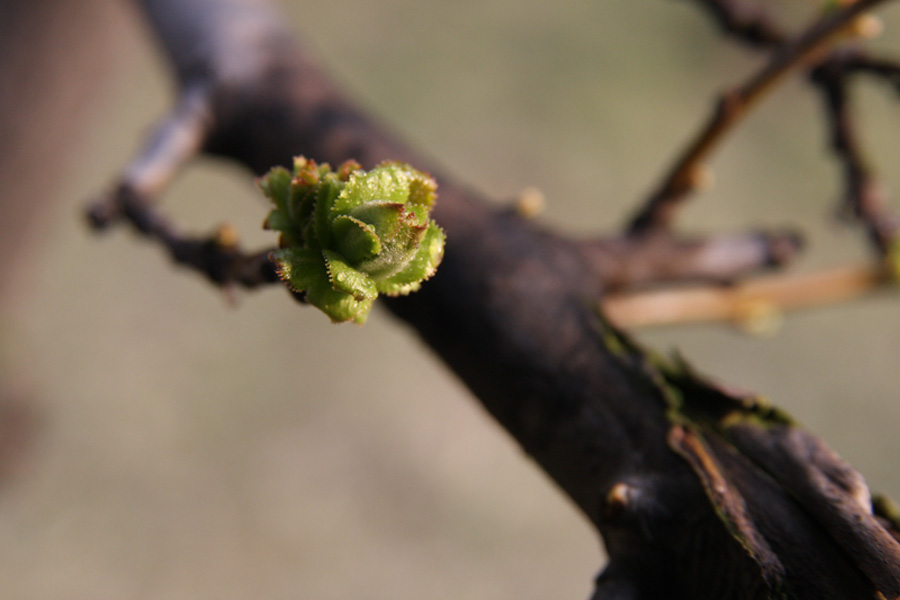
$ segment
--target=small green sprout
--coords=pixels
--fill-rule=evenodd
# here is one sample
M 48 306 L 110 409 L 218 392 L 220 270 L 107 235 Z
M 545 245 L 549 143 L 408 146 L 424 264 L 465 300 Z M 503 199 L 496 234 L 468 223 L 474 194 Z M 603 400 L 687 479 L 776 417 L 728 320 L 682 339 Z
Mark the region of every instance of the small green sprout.
M 306 300 L 327 314 L 333 322 L 353 321 L 362 324 L 379 293 L 391 296 L 405 295 L 418 290 L 422 282 L 433 275 L 443 256 L 445 235 L 429 216 L 436 197 L 436 183 L 433 178 L 403 163 L 387 162 L 369 171 L 363 171 L 356 161 L 347 161 L 334 172 L 327 163 L 319 165 L 309 159 L 297 157 L 292 172 L 282 167 L 274 168 L 260 180 L 260 187 L 274 205 L 263 226 L 280 233 L 279 249 L 271 254 L 280 276 L 292 290 L 305 293 Z

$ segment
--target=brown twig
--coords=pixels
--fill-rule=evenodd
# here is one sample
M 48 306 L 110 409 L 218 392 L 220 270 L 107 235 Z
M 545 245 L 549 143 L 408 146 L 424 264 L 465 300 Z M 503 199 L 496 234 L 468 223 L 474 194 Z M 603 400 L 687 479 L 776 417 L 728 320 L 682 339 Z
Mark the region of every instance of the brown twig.
M 204 274 L 211 282 L 223 287 L 234 285 L 251 288 L 279 281 L 274 265 L 268 257 L 270 250 L 247 254 L 238 247 L 236 230 L 226 225 L 219 228 L 212 234 L 204 237 L 195 237 L 184 234 L 157 212 L 152 204 L 126 185 L 121 185 L 115 192 L 89 209 L 88 216 L 91 225 L 98 230 L 104 229 L 117 220 L 124 220 L 140 233 L 159 242 L 166 249 L 175 262 Z
M 136 204 L 152 202 L 171 181 L 190 159 L 194 158 L 201 149 L 212 126 L 210 104 L 212 100 L 208 87 L 202 83 L 197 83 L 182 91 L 176 106 L 157 123 L 144 145 L 128 165 L 121 177 L 118 192 L 101 199 L 89 206 L 89 219 L 96 228 L 105 228 L 121 217 L 125 203 L 131 204 L 133 213 L 137 211 Z M 147 216 L 152 212 L 148 205 L 139 211 Z
M 703 177 L 705 160 L 732 129 L 736 126 L 749 110 L 780 82 L 786 74 L 816 57 L 833 38 L 859 15 L 874 8 L 886 0 L 861 0 L 827 16 L 809 28 L 792 42 L 781 47 L 767 64 L 745 82 L 722 94 L 709 120 L 690 144 L 645 206 L 633 219 L 628 228 L 629 235 L 637 237 L 668 228 L 678 207 L 689 194 L 696 190 Z
M 894 61 L 870 55 L 858 48 L 841 48 L 829 55 L 810 70 L 810 80 L 822 97 L 826 110 L 826 122 L 831 132 L 832 148 L 843 168 L 844 188 L 842 207 L 865 225 L 874 246 L 880 257 L 884 256 L 896 235 L 900 221 L 888 208 L 884 191 L 864 157 L 852 116 L 848 108 L 849 77 L 854 74 L 865 74 L 884 80 L 900 92 L 900 64 Z M 744 3 L 739 0 L 697 0 L 698 4 L 712 14 L 722 30 L 734 39 L 759 49 L 770 49 L 782 43 L 787 37 L 758 5 Z
M 811 72 L 811 81 L 820 91 L 825 107 L 826 119 L 830 132 L 832 150 L 843 167 L 845 187 L 842 205 L 845 211 L 850 212 L 866 225 L 871 241 L 881 256 L 886 255 L 900 229 L 900 222 L 889 207 L 884 189 L 876 179 L 864 156 L 849 105 L 848 77 L 850 73 L 847 68 L 848 62 L 855 61 L 858 69 L 868 61 L 857 60 L 851 55 L 844 60 L 841 55 L 836 54 Z
M 784 462 L 793 452 L 803 470 L 823 470 L 785 443 L 756 463 L 736 452 L 724 434 L 724 427 L 741 421 L 757 429 L 762 443 L 776 442 L 785 436 L 758 407 L 711 393 L 688 369 L 666 366 L 599 317 L 591 302 L 600 287 L 580 244 L 491 206 L 475 192 L 423 164 L 441 180 L 442 195 L 434 214 L 451 239 L 439 273 L 414 295 L 386 300 L 387 307 L 416 330 L 465 382 L 486 408 L 568 495 L 603 536 L 611 562 L 597 584 L 595 599 L 660 598 L 701 600 L 726 598 L 870 598 L 895 589 L 896 553 L 882 552 L 877 539 L 832 525 L 852 522 L 859 511 L 845 501 L 858 495 L 839 486 L 808 486 L 801 506 L 792 488 L 773 478 L 763 460 Z M 258 172 L 299 152 L 333 164 L 354 157 L 365 165 L 389 158 L 415 159 L 417 154 L 393 140 L 342 97 L 309 57 L 294 44 L 270 44 L 281 20 L 275 15 L 246 36 L 247 13 L 268 10 L 258 0 L 144 0 L 149 12 L 187 87 L 195 79 L 208 81 L 218 90 L 213 130 L 204 151 L 227 156 Z M 669 434 L 683 427 L 704 438 L 690 448 L 694 461 L 678 453 L 678 441 Z M 873 571 L 860 568 L 847 549 L 885 560 Z M 728 485 L 721 492 L 703 484 L 713 482 L 700 462 L 714 466 Z M 748 534 L 772 548 L 772 559 L 747 551 Z M 145 229 L 165 242 L 173 236 L 150 214 Z M 126 195 L 123 214 L 138 226 L 141 215 L 129 206 Z M 746 511 L 719 510 L 744 500 Z M 235 83 L 234 72 L 260 74 Z M 827 457 L 823 468 L 840 466 Z M 247 56 L 259 56 L 245 69 Z M 242 68 L 216 69 L 222 63 Z M 743 531 L 732 527 L 741 518 Z
M 787 39 L 787 35 L 778 26 L 759 3 L 749 3 L 738 0 L 697 0 L 698 5 L 709 12 L 724 32 L 752 47 L 761 48 L 768 48 L 781 44 Z
M 854 73 L 867 74 L 884 80 L 894 87 L 896 92 L 900 94 L 900 64 L 896 61 L 883 58 L 866 55 L 862 53 L 858 53 L 855 55 L 847 57 L 843 62 L 845 70 L 849 73 Z
M 803 237 L 794 231 L 754 231 L 693 237 L 670 235 L 657 235 L 644 238 L 619 237 L 612 239 L 589 240 L 580 245 L 587 263 L 594 269 L 594 276 L 602 285 L 605 293 L 684 282 L 725 284 L 737 282 L 763 270 L 778 268 L 793 260 L 804 247 Z
M 847 302 L 884 288 L 892 282 L 884 270 L 867 265 L 855 265 L 809 274 L 778 275 L 760 278 L 733 286 L 707 286 L 684 289 L 657 290 L 606 296 L 602 302 L 602 310 L 611 321 L 624 328 L 647 327 L 689 323 L 723 321 L 734 323 L 748 330 L 757 331 L 769 325 L 784 312 Z

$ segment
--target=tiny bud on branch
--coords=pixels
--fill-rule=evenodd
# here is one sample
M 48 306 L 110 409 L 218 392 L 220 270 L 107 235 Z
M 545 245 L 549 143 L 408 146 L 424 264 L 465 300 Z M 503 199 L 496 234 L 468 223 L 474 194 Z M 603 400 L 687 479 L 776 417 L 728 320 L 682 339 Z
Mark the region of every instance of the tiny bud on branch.
M 436 198 L 436 183 L 433 178 L 403 163 L 387 162 L 367 172 L 350 160 L 334 171 L 327 163 L 318 166 L 314 161 L 301 157 L 295 159 L 293 171 L 277 166 L 260 180 L 260 187 L 274 205 L 264 224 L 266 228 L 280 232 L 280 249 L 270 254 L 280 277 L 294 292 L 304 292 L 307 301 L 322 310 L 335 322 L 353 321 L 363 323 L 379 293 L 391 296 L 405 295 L 418 290 L 422 282 L 433 275 L 443 256 L 445 235 L 429 215 Z

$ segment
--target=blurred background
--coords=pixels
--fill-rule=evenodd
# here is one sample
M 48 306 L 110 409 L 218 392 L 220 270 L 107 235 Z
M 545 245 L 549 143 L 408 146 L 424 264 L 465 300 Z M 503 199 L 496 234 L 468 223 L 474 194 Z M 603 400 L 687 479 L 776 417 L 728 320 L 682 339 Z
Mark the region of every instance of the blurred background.
M 82 206 L 109 184 L 171 101 L 174 86 L 132 4 L 111 0 L 0 3 L 0 488 L 0 590 L 11 599 L 231 598 L 405 599 L 586 598 L 603 560 L 601 545 L 580 516 L 408 329 L 377 310 L 364 328 L 331 325 L 321 313 L 296 305 L 281 288 L 241 294 L 235 307 L 197 276 L 173 267 L 159 250 L 124 230 L 93 237 L 83 223 Z M 547 199 L 546 223 L 575 235 L 587 235 L 619 228 L 705 117 L 715 94 L 758 66 L 760 57 L 727 43 L 691 2 L 488 0 L 452 2 L 330 0 L 283 2 L 284 13 L 352 96 L 459 177 L 503 202 L 534 185 Z M 900 497 L 896 460 L 900 454 L 900 310 L 896 294 L 883 294 L 857 303 L 790 316 L 774 337 L 748 337 L 727 326 L 694 326 L 639 332 L 641 339 L 660 350 L 679 348 L 698 368 L 724 381 L 760 392 L 792 413 L 862 471 L 873 488 Z M 714 162 L 717 186 L 692 201 L 680 224 L 685 231 L 720 231 L 791 224 L 802 228 L 811 243 L 797 270 L 865 259 L 868 253 L 859 230 L 834 224 L 839 174 L 828 154 L 818 98 L 797 80 L 776 91 L 726 144 Z M 226 220 L 237 225 L 251 248 L 273 244 L 272 235 L 259 229 L 267 209 L 249 174 L 229 164 L 201 160 L 165 196 L 165 210 L 188 228 L 203 232 Z M 900 124 L 895 98 L 879 83 L 858 86 L 862 134 L 888 186 L 900 191 L 896 161 Z M 881 11 L 887 27 L 877 45 L 900 56 L 900 10 Z M 766 5 L 797 23 L 818 7 L 814 2 L 767 0 Z M 399 359 L 414 379 L 395 380 L 391 366 Z

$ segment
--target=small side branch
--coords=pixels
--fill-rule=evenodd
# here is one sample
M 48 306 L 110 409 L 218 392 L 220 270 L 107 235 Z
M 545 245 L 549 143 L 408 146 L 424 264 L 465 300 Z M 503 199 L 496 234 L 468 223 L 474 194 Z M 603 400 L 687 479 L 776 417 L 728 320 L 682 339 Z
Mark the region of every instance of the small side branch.
M 690 282 L 712 283 L 718 285 L 735 283 L 763 270 L 777 268 L 793 260 L 803 248 L 803 239 L 796 231 L 756 231 L 691 238 L 672 235 L 667 232 L 658 235 L 636 238 L 622 237 L 581 242 L 581 250 L 597 281 L 601 282 L 605 293 Z
M 750 3 L 739 0 L 697 0 L 699 6 L 709 12 L 724 32 L 752 47 L 766 48 L 782 44 L 788 37 L 770 17 L 759 3 Z
M 213 129 L 212 88 L 205 80 L 200 79 L 184 87 L 175 106 L 156 126 L 143 147 L 125 169 L 115 189 L 109 194 L 89 206 L 86 216 L 95 230 L 104 230 L 120 222 L 127 222 L 140 233 L 160 243 L 175 262 L 204 274 L 214 284 L 224 287 L 235 285 L 250 288 L 279 281 L 274 265 L 268 256 L 269 250 L 246 254 L 237 244 L 237 233 L 232 226 L 221 226 L 210 235 L 197 237 L 184 234 L 158 212 L 154 202 L 175 177 L 202 149 Z
M 876 179 L 864 156 L 850 109 L 848 82 L 850 71 L 846 68 L 852 60 L 859 69 L 874 64 L 863 58 L 856 58 L 852 56 L 835 56 L 812 71 L 811 80 L 820 92 L 825 106 L 826 120 L 830 133 L 832 150 L 843 167 L 845 186 L 842 208 L 865 224 L 872 242 L 880 256 L 885 256 L 889 251 L 900 229 L 900 221 L 889 207 L 884 189 Z M 889 64 L 881 63 L 878 74 L 889 78 L 897 76 L 897 72 L 888 69 Z
M 601 303 L 603 311 L 611 321 L 624 328 L 646 327 L 690 323 L 723 321 L 733 323 L 751 332 L 765 331 L 779 320 L 784 312 L 848 302 L 884 288 L 891 284 L 891 278 L 885 270 L 870 266 L 847 266 L 811 274 L 776 275 L 745 282 L 734 286 L 709 286 L 686 289 L 658 290 L 606 296 Z
M 895 61 L 878 57 L 868 56 L 861 53 L 845 58 L 844 63 L 845 68 L 848 73 L 858 73 L 871 75 L 884 80 L 890 85 L 894 87 L 896 92 L 900 95 L 900 63 Z
M 248 289 L 279 281 L 274 264 L 269 258 L 270 249 L 255 253 L 245 253 L 238 245 L 236 232 L 233 227 L 226 225 L 220 227 L 209 236 L 196 237 L 183 234 L 165 218 L 158 213 L 147 199 L 139 195 L 130 187 L 122 185 L 108 198 L 96 204 L 87 216 L 95 229 L 102 229 L 110 225 L 109 215 L 114 215 L 116 220 L 127 221 L 138 232 L 158 242 L 166 249 L 175 262 L 204 274 L 211 282 L 223 287 L 238 285 Z
M 723 94 L 710 118 L 673 167 L 645 206 L 633 219 L 628 228 L 628 235 L 638 237 L 669 228 L 677 210 L 686 198 L 698 188 L 704 179 L 705 162 L 710 155 L 756 103 L 770 91 L 791 71 L 809 62 L 859 15 L 874 8 L 886 0 L 861 0 L 826 17 L 811 27 L 794 41 L 782 47 L 765 66 L 744 83 Z
M 789 472 L 781 484 L 777 469 L 762 470 L 725 435 L 742 423 L 758 429 L 762 443 L 774 423 L 794 427 L 776 410 L 708 390 L 691 369 L 646 352 L 599 315 L 589 299 L 607 291 L 599 274 L 604 250 L 615 271 L 615 245 L 646 254 L 651 273 L 741 276 L 744 266 L 776 261 L 795 249 L 788 234 L 785 254 L 775 241 L 738 235 L 687 243 L 664 231 L 590 247 L 545 230 L 487 204 L 478 193 L 439 175 L 443 192 L 435 213 L 450 241 L 439 273 L 419 292 L 386 302 L 387 307 L 419 333 L 481 400 L 482 404 L 569 496 L 604 537 L 611 566 L 599 581 L 595 599 L 781 597 L 784 590 L 798 591 L 794 598 L 870 598 L 898 591 L 896 546 L 863 546 L 867 533 L 895 523 L 869 518 L 862 535 L 847 535 L 843 528 L 861 511 L 844 509 L 847 497 L 859 498 L 851 477 L 795 483 Z M 193 136 L 187 147 L 235 159 L 257 173 L 298 153 L 336 164 L 355 156 L 364 166 L 391 157 L 418 163 L 417 154 L 383 132 L 342 96 L 300 48 L 284 37 L 280 19 L 251 16 L 266 9 L 260 0 L 144 0 L 149 13 L 185 87 L 198 80 L 217 87 L 212 132 Z M 265 256 L 240 254 L 227 229 L 205 239 L 185 238 L 152 209 L 153 185 L 133 175 L 111 198 L 113 217 L 162 242 L 179 261 L 202 271 L 218 281 L 274 281 Z M 829 35 L 818 26 L 808 46 L 793 44 L 772 63 L 784 70 L 809 59 Z M 759 462 L 781 462 L 795 447 L 775 444 L 754 453 Z M 773 561 L 760 552 L 748 555 L 747 539 L 769 546 L 784 570 L 760 569 Z M 841 21 L 879 2 L 864 0 L 825 22 L 837 32 Z M 192 152 L 162 152 L 172 159 L 159 173 L 170 177 Z M 766 69 L 746 85 L 764 90 L 781 75 Z M 705 437 L 688 448 L 671 434 L 680 428 Z M 719 510 L 740 493 L 747 510 Z M 754 100 L 742 86 L 734 92 L 744 107 Z M 210 257 L 231 257 L 222 268 L 209 268 Z M 679 247 L 689 270 L 671 258 Z M 820 472 L 834 473 L 835 462 L 826 459 Z M 718 493 L 722 480 L 733 492 L 729 498 Z M 816 509 L 808 511 L 797 502 L 798 493 Z M 730 258 L 722 263 L 716 257 L 726 248 Z M 650 256 L 650 244 L 658 244 L 656 257 Z M 795 454 L 800 465 L 811 455 Z M 693 462 L 679 448 L 693 452 Z
M 156 126 L 142 149 L 126 168 L 119 182 L 120 192 L 102 199 L 89 207 L 89 218 L 96 228 L 106 228 L 122 216 L 125 200 L 134 204 L 137 198 L 149 201 L 156 198 L 168 185 L 181 169 L 200 152 L 212 127 L 212 119 L 210 107 L 211 98 L 208 86 L 197 84 L 183 90 L 179 96 L 179 101 L 173 108 Z

